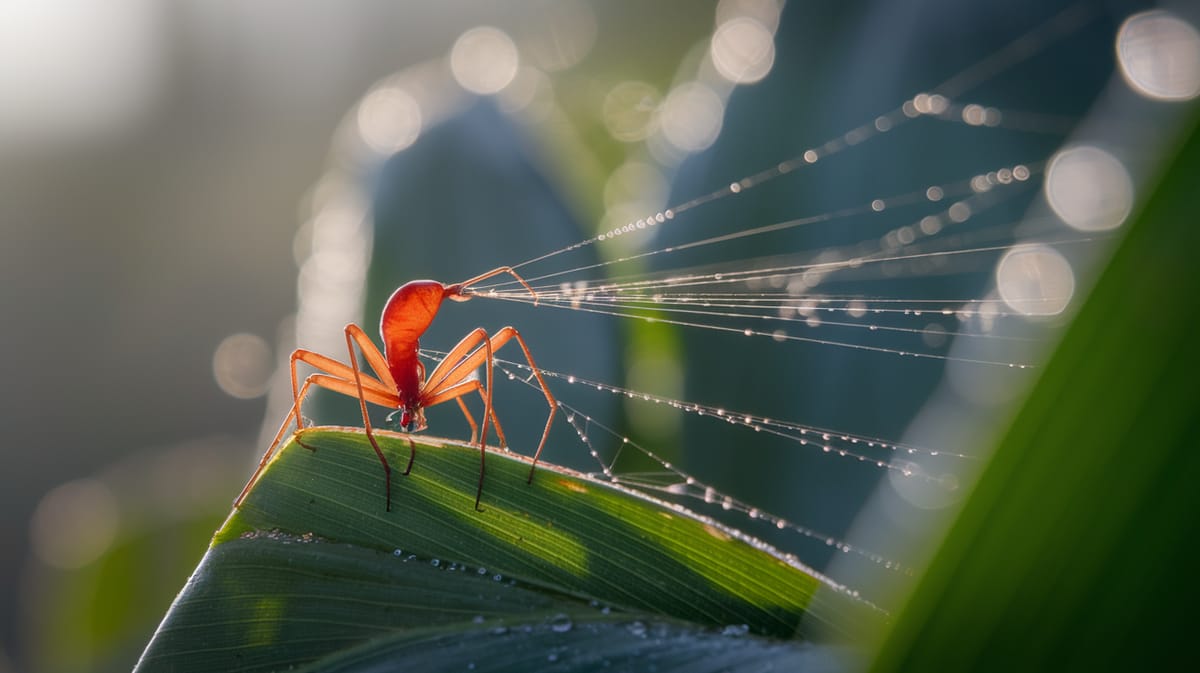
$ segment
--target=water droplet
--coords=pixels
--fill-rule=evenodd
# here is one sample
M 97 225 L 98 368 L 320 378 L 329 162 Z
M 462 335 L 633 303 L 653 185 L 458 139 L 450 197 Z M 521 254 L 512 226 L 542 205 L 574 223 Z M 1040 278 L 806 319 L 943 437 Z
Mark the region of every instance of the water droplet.
M 553 617 L 550 623 L 551 630 L 557 633 L 564 633 L 570 631 L 573 627 L 573 622 L 567 615 L 560 613 Z
M 746 624 L 739 624 L 735 625 L 728 625 L 723 628 L 720 635 L 731 637 L 740 637 L 746 635 L 749 631 L 749 626 Z
M 647 630 L 646 625 L 640 621 L 635 621 L 628 624 L 627 629 L 633 636 L 641 638 L 646 636 Z

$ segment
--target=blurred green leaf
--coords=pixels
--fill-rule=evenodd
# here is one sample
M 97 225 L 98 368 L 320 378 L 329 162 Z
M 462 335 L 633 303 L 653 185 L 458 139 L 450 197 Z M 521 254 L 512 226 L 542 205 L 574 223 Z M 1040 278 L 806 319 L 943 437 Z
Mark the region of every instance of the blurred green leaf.
M 1200 245 L 1200 191 L 1200 134 L 1193 128 L 1161 181 L 1134 221 L 1000 445 L 959 517 L 876 658 L 873 671 L 998 670 L 1135 670 L 1176 669 L 1194 631 L 1191 597 L 1195 595 L 1195 561 L 1190 544 L 1200 532 L 1200 382 L 1200 275 L 1195 257 Z
M 210 550 L 164 620 L 137 670 L 272 670 L 328 658 L 330 670 L 369 670 L 381 661 L 427 669 L 432 658 L 449 656 L 439 643 L 457 643 L 462 666 L 481 659 L 479 668 L 515 669 L 529 652 L 571 651 L 575 662 L 600 662 L 658 652 L 665 661 L 694 661 L 685 642 L 700 648 L 729 646 L 721 632 L 743 635 L 746 662 L 769 657 L 812 657 L 805 642 L 815 631 L 844 636 L 877 626 L 879 612 L 741 534 L 666 504 L 555 467 L 540 466 L 531 486 L 527 458 L 489 452 L 481 511 L 474 510 L 480 455 L 472 446 L 426 439 L 419 445 L 412 474 L 393 477 L 391 510 L 385 510 L 384 472 L 361 431 L 324 429 L 305 430 L 302 439 L 311 451 L 293 442 L 283 447 L 244 502 L 217 533 Z M 499 659 L 478 645 L 480 632 L 528 642 L 504 647 L 522 655 Z M 404 466 L 411 446 L 403 436 L 381 435 L 380 442 L 393 466 Z M 635 623 L 659 624 L 667 635 L 643 644 Z M 564 622 L 592 629 L 555 628 Z M 624 636 L 633 624 L 635 643 Z

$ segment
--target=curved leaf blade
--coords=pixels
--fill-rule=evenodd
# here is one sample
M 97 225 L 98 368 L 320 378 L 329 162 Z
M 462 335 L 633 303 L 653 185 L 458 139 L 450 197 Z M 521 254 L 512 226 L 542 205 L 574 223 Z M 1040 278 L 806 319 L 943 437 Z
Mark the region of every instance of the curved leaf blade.
M 318 428 L 303 432 L 304 447 L 292 441 L 279 452 L 241 506 L 216 534 L 207 557 L 178 598 L 143 657 L 139 670 L 261 670 L 310 662 L 388 633 L 398 643 L 408 631 L 439 625 L 464 635 L 479 630 L 480 619 L 522 624 L 533 613 L 567 614 L 578 620 L 599 620 L 601 605 L 631 618 L 675 619 L 698 631 L 744 625 L 748 633 L 787 639 L 809 634 L 816 622 L 841 633 L 874 627 L 879 614 L 797 563 L 730 529 L 683 510 L 560 468 L 540 466 L 531 485 L 528 458 L 489 451 L 481 512 L 473 509 L 480 468 L 479 449 L 447 441 L 420 443 L 411 475 L 393 477 L 391 511 L 385 509 L 384 471 L 361 430 Z M 410 451 L 408 436 L 380 433 L 380 443 L 391 465 L 405 465 Z

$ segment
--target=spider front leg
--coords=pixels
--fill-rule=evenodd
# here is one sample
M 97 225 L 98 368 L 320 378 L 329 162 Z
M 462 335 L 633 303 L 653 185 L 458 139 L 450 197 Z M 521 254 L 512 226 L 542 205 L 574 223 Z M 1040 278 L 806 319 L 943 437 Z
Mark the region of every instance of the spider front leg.
M 537 366 L 524 339 L 515 328 L 507 325 L 478 347 L 483 329 L 474 331 L 453 348 L 429 377 L 431 387 L 422 393 L 439 402 L 458 397 L 471 391 L 467 389 L 458 392 L 461 381 L 482 364 L 486 364 L 488 385 L 485 401 L 485 414 L 490 410 L 494 415 L 494 409 L 491 402 L 491 390 L 492 370 L 494 365 L 493 353 L 514 338 L 521 348 L 533 374 L 536 378 L 549 406 L 549 415 L 538 447 L 534 454 L 527 483 L 531 483 L 536 469 L 536 464 L 547 440 L 557 408 L 557 402 L 548 389 L 540 370 Z M 481 456 L 480 495 L 483 481 L 483 460 Z M 477 509 L 479 499 L 477 494 Z
M 484 412 L 480 437 L 480 470 L 475 509 L 481 511 L 479 506 L 485 470 L 486 456 L 486 438 L 489 420 L 495 417 L 492 404 L 493 361 L 491 341 L 483 328 L 475 328 L 453 348 L 429 375 L 421 392 L 421 406 L 426 408 L 451 399 L 456 399 L 474 390 L 479 390 L 480 382 L 466 380 L 480 364 L 485 364 L 486 385 L 479 391 L 484 399 Z
M 385 509 L 390 512 L 390 502 L 391 468 L 374 435 L 367 407 L 367 392 L 373 392 L 369 386 L 363 384 L 375 380 L 360 371 L 354 346 L 357 343 L 364 357 L 377 373 L 391 382 L 392 390 L 396 392 L 396 385 L 386 366 L 386 360 L 376 347 L 359 327 L 352 323 L 345 326 L 345 335 L 356 394 L 362 415 L 365 433 L 384 469 L 385 475 Z M 410 441 L 410 460 L 404 474 L 408 474 L 415 459 L 415 445 Z M 400 405 L 399 395 L 392 393 L 387 406 L 396 407 Z
M 525 341 L 518 331 L 510 326 L 506 326 L 497 332 L 493 339 L 493 350 L 500 348 L 511 339 L 515 339 L 522 350 L 531 371 L 536 378 L 549 406 L 549 413 L 541 440 L 534 455 L 527 483 L 531 484 L 538 460 L 547 440 L 557 408 L 557 401 L 550 392 L 540 370 L 537 366 Z
M 234 503 L 235 508 L 240 506 L 251 488 L 256 482 L 280 443 L 293 419 L 300 418 L 303 402 L 313 384 L 337 392 L 357 397 L 357 389 L 353 383 L 330 375 L 316 373 L 307 377 L 303 385 L 295 392 L 294 403 L 282 422 L 276 434 L 261 458 L 260 462 Z M 379 388 L 383 385 L 373 379 L 367 378 L 363 382 L 369 386 L 362 390 L 368 401 L 384 406 L 395 406 L 398 402 L 398 397 Z M 295 360 L 304 358 L 293 355 L 293 376 Z M 297 434 L 302 428 L 299 419 L 297 421 Z M 332 361 L 338 367 L 345 367 L 339 363 Z
M 532 295 L 535 307 L 538 302 L 538 295 L 527 282 L 509 266 L 500 267 L 457 284 L 450 287 L 454 290 L 448 295 L 451 299 L 458 301 L 465 301 L 471 298 L 471 294 L 465 292 L 470 286 L 499 275 L 506 274 L 510 275 L 528 291 Z
M 479 434 L 479 428 L 477 423 L 463 399 L 460 395 L 456 400 L 461 410 L 471 429 L 471 434 L 470 443 L 474 443 L 478 440 Z M 500 448 L 507 448 L 508 443 L 493 407 L 491 417 L 491 423 L 495 430 L 497 435 Z M 486 402 L 486 396 L 480 384 L 477 389 L 481 398 Z

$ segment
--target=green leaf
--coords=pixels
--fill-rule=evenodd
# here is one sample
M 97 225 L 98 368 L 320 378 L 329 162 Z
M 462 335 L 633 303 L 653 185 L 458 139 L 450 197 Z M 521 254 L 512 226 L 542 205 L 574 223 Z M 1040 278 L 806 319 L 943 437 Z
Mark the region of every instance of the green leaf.
M 667 622 L 618 622 L 612 619 L 587 619 L 574 622 L 560 614 L 512 627 L 483 628 L 465 632 L 455 628 L 422 629 L 393 634 L 341 652 L 301 669 L 303 673 L 339 673 L 395 670 L 395 661 L 403 661 L 414 671 L 457 671 L 486 669 L 490 671 L 574 671 L 595 669 L 677 671 L 700 673 L 707 671 L 761 671 L 765 670 L 806 671 L 842 670 L 839 649 L 820 646 L 800 645 L 746 637 L 734 628 L 724 632 L 698 632 L 693 626 Z
M 818 632 L 846 637 L 877 625 L 879 613 L 801 566 L 737 532 L 673 506 L 558 468 L 541 465 L 528 485 L 529 461 L 513 454 L 488 452 L 481 510 L 474 509 L 481 455 L 475 447 L 426 439 L 418 445 L 411 475 L 393 474 L 390 512 L 385 506 L 385 471 L 361 431 L 320 428 L 303 432 L 303 446 L 292 441 L 278 453 L 241 506 L 231 514 L 144 653 L 138 670 L 274 670 L 324 659 L 338 671 L 362 662 L 414 658 L 425 671 L 431 657 L 446 657 L 444 643 L 478 643 L 481 631 L 528 641 L 514 651 L 597 649 L 576 656 L 600 662 L 661 646 L 664 660 L 687 659 L 686 648 L 625 642 L 629 624 L 653 622 L 700 648 L 729 644 L 721 632 L 746 633 L 746 661 L 757 661 L 782 647 L 796 657 L 812 657 L 799 641 Z M 406 436 L 378 434 L 391 466 L 406 465 L 411 447 Z M 518 660 L 492 661 L 485 650 L 461 644 L 456 662 L 515 667 Z M 585 629 L 554 630 L 555 618 L 613 636 L 591 638 Z
M 1175 160 L 1134 221 L 998 448 L 912 598 L 898 618 L 874 662 L 874 671 L 999 670 L 1183 670 L 1195 631 L 1196 559 L 1192 546 L 1200 532 L 1200 381 L 1200 274 L 1197 269 L 1200 156 L 1200 133 L 1193 111 L 1192 127 Z

